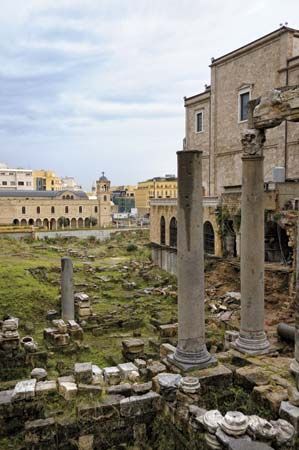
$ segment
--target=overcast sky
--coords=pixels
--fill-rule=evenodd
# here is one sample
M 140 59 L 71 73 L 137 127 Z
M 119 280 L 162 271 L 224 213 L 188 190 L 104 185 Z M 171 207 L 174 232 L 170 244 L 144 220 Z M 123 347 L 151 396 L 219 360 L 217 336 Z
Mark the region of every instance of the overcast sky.
M 206 0 L 1 0 L 0 29 L 0 161 L 12 167 L 43 168 L 55 170 L 59 176 L 73 176 L 87 189 L 103 170 L 114 184 L 128 184 L 152 177 L 176 172 L 176 151 L 181 149 L 184 135 L 184 116 L 183 97 L 203 91 L 205 83 L 210 83 L 209 66 L 211 57 L 217 57 L 278 28 L 280 23 L 288 22 L 290 27 L 299 28 L 299 0 Z

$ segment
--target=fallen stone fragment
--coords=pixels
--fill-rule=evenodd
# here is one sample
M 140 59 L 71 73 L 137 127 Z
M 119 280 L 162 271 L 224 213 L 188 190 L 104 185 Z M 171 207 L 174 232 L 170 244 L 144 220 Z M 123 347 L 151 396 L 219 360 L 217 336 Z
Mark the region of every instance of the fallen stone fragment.
M 59 385 L 59 393 L 63 396 L 65 400 L 71 400 L 76 397 L 78 390 L 77 386 L 75 383 L 69 382 L 60 382 Z
M 280 407 L 279 414 L 280 418 L 284 419 L 292 424 L 294 428 L 296 433 L 298 433 L 299 431 L 299 409 L 298 407 L 291 404 L 290 402 L 286 401 L 282 401 Z
M 160 373 L 165 372 L 166 370 L 166 366 L 160 362 L 158 361 L 153 361 L 152 363 L 147 366 L 147 368 L 149 372 L 151 377 L 154 377 Z
M 36 396 L 41 396 L 55 393 L 56 391 L 57 393 L 57 386 L 56 381 L 51 381 L 41 381 L 37 382 L 36 387 Z
M 278 421 L 270 421 L 271 425 L 275 428 L 276 432 L 276 441 L 279 447 L 281 447 L 286 444 L 289 446 L 292 446 L 294 442 L 293 443 L 295 436 L 295 430 L 292 424 L 291 425 L 288 421 L 281 419 L 276 420 Z
M 221 422 L 219 424 L 222 430 L 227 434 L 235 437 L 240 436 L 246 433 L 248 426 L 248 418 L 242 413 L 237 411 L 233 411 L 231 412 L 227 412 L 225 416 Z
M 132 373 L 136 374 L 137 372 L 137 379 L 139 375 L 138 370 L 138 369 L 135 364 L 134 364 L 132 362 L 119 364 L 117 366 L 120 372 L 121 378 L 123 380 L 128 380 L 130 376 Z
M 119 384 L 121 380 L 121 376 L 120 371 L 118 367 L 106 367 L 108 368 L 104 368 L 104 378 L 105 382 L 109 385 L 114 385 Z
M 90 362 L 86 362 L 84 363 L 75 363 L 74 368 L 74 373 L 75 379 L 77 383 L 90 384 L 92 383 L 93 377 L 92 363 Z
M 102 385 L 104 382 L 103 372 L 101 368 L 96 365 L 92 365 L 92 384 L 97 385 Z
M 258 440 L 260 439 L 264 441 L 268 441 L 272 442 L 276 436 L 277 432 L 277 429 L 268 421 L 256 415 L 253 415 L 248 417 L 248 434 L 254 438 L 254 440 Z
M 12 401 L 16 401 L 23 400 L 31 399 L 35 397 L 36 379 L 29 379 L 31 380 L 26 380 L 18 382 L 15 387 L 12 396 Z
M 37 381 L 41 381 L 46 380 L 47 376 L 47 371 L 45 369 L 41 368 L 34 368 L 31 372 L 31 378 L 35 378 Z

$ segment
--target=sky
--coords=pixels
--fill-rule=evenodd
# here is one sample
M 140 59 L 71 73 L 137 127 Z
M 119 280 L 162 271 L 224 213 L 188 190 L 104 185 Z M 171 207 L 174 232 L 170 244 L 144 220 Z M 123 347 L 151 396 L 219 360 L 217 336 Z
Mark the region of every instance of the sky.
M 152 177 L 176 173 L 176 151 L 181 150 L 184 136 L 184 114 L 183 97 L 193 95 L 204 90 L 204 85 L 210 83 L 210 57 L 218 57 L 278 28 L 281 23 L 287 22 L 290 27 L 299 28 L 299 0 L 250 0 L 122 0 L 2 0 L 0 19 L 0 161 L 12 167 L 53 170 L 60 176 L 74 176 L 85 189 L 89 190 L 94 180 L 104 171 L 113 184 L 133 184 Z

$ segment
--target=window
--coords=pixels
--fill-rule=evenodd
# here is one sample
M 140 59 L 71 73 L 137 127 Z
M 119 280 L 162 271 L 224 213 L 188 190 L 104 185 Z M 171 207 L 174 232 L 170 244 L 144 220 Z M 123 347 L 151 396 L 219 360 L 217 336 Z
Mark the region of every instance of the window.
M 2 184 L 3 186 L 7 186 L 7 181 L 3 181 Z
M 26 214 L 26 208 L 24 207 L 22 207 L 22 214 Z
M 19 181 L 18 184 L 20 186 L 24 186 L 24 182 L 23 181 Z
M 15 186 L 16 184 L 16 182 L 12 181 L 10 183 L 11 186 Z
M 165 245 L 166 241 L 166 228 L 165 219 L 163 215 L 160 220 L 160 241 L 161 245 Z
M 83 211 L 83 210 L 82 206 L 79 206 L 79 213 L 82 213 Z
M 40 214 L 40 207 L 37 207 L 37 214 Z
M 30 182 L 26 182 L 26 186 L 31 186 L 33 184 Z
M 250 92 L 248 91 L 244 92 L 241 92 L 239 95 L 239 120 L 240 122 L 245 121 L 248 119 L 248 103 L 250 99 Z
M 68 214 L 69 210 L 68 206 L 66 206 L 65 209 L 65 213 Z
M 199 112 L 197 112 L 196 115 L 196 132 L 198 133 L 203 132 L 203 111 Z
M 94 211 L 96 213 L 98 213 L 98 208 L 99 207 L 95 206 Z
M 51 208 L 51 213 L 54 214 L 55 214 L 55 208 L 53 205 Z

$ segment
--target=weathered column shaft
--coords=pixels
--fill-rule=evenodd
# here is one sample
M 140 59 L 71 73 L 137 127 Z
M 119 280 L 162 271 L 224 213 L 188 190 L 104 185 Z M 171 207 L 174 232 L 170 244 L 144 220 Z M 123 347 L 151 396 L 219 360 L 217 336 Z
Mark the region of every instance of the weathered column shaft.
M 244 135 L 242 142 L 243 144 L 244 154 L 242 160 L 242 192 L 241 209 L 242 213 L 241 222 L 241 325 L 239 337 L 236 342 L 237 349 L 247 353 L 257 354 L 269 351 L 269 344 L 264 331 L 264 169 L 262 152 L 264 140 L 264 131 L 248 130 Z
M 62 320 L 75 320 L 74 302 L 73 281 L 73 266 L 71 258 L 67 257 L 63 257 L 61 260 L 61 291 L 62 313 Z
M 292 373 L 298 377 L 299 377 L 299 221 L 298 219 L 297 226 L 297 240 L 296 245 L 297 243 L 296 256 L 296 279 L 295 302 L 295 355 L 295 359 L 291 362 L 290 369 Z
M 198 367 L 205 367 L 214 361 L 206 349 L 205 340 L 204 277 L 203 219 L 202 200 L 202 151 L 178 151 L 178 241 L 177 264 L 178 286 L 178 345 L 172 362 L 186 370 Z

